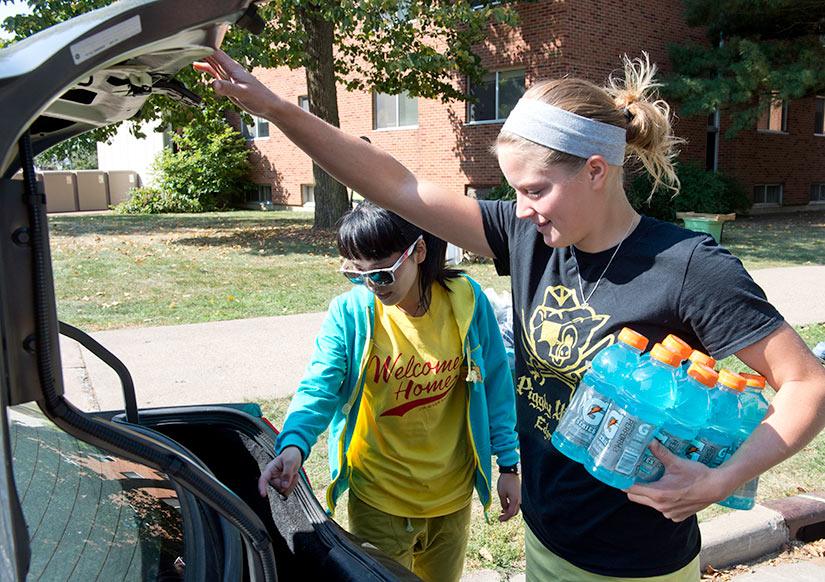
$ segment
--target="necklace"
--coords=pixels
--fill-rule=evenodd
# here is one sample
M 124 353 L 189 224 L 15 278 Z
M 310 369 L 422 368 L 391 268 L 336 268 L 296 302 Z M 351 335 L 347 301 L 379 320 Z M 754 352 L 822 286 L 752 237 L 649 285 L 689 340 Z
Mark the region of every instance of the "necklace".
M 611 265 L 625 239 L 628 237 L 636 219 L 635 213 L 626 231 L 616 247 L 605 268 L 596 281 L 594 286 L 586 297 L 583 288 L 583 284 L 574 245 L 570 245 L 571 253 L 574 259 L 579 288 L 583 301 L 583 306 L 588 308 L 590 299 L 598 287 L 602 279 Z

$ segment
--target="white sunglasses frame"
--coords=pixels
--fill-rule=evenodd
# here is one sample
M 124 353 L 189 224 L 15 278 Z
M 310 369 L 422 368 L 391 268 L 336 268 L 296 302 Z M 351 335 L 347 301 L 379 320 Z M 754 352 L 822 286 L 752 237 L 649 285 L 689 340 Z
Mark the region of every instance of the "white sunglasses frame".
M 364 271 L 345 267 L 349 259 L 344 262 L 339 270 L 352 284 L 365 284 L 368 278 L 374 285 L 382 287 L 390 286 L 395 283 L 395 272 L 414 251 L 419 241 L 423 241 L 423 234 L 420 234 L 416 239 L 391 267 Z M 371 274 L 388 272 L 392 280 L 388 283 L 380 283 L 369 277 Z M 353 273 L 357 274 L 357 278 L 348 277 L 347 273 Z

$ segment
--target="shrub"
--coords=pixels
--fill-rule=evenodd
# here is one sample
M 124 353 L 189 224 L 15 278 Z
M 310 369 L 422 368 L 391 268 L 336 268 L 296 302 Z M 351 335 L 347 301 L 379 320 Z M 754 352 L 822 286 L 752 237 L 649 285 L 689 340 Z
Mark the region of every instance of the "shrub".
M 724 214 L 747 210 L 751 204 L 743 187 L 733 178 L 718 172 L 706 171 L 693 162 L 685 161 L 676 164 L 675 168 L 681 183 L 680 193 L 674 196 L 672 191 L 661 187 L 651 194 L 652 184 L 649 175 L 645 173 L 635 177 L 627 190 L 628 198 L 635 209 L 645 215 L 672 222 L 676 220 L 676 213 L 690 211 L 703 213 Z
M 129 194 L 130 198 L 113 208 L 116 213 L 129 214 L 188 213 L 202 212 L 203 208 L 199 201 L 176 193 L 164 192 L 151 188 L 143 187 L 130 189 Z
M 172 136 L 177 150 L 165 149 L 155 158 L 152 169 L 155 175 L 157 186 L 153 189 L 137 189 L 130 200 L 118 207 L 118 212 L 141 213 L 178 212 L 200 212 L 213 210 L 228 206 L 242 199 L 249 184 L 245 177 L 249 168 L 247 144 L 242 135 L 220 118 L 192 120 L 180 134 Z
M 503 176 L 500 184 L 492 188 L 490 193 L 486 198 L 486 200 L 516 200 L 516 192 Z

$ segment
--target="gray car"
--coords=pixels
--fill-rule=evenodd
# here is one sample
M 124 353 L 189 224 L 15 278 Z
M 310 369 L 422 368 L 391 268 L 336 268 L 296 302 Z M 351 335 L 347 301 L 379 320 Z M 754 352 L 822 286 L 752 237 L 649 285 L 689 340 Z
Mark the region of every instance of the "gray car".
M 0 582 L 30 580 L 129 581 L 419 580 L 413 574 L 340 528 L 320 507 L 305 479 L 287 500 L 272 489 L 266 500 L 257 495 L 257 476 L 274 455 L 275 431 L 254 404 L 138 409 L 130 373 L 114 355 L 82 331 L 57 320 L 44 195 L 34 173 L 33 156 L 70 137 L 132 117 L 153 93 L 196 105 L 197 97 L 174 79 L 179 70 L 215 51 L 228 27 L 237 23 L 252 28 L 262 25 L 251 0 L 127 0 L 59 24 L 0 51 L 0 254 L 0 456 Z M 118 372 L 124 396 L 125 409 L 94 413 L 82 412 L 64 398 L 58 335 L 63 334 L 79 342 Z

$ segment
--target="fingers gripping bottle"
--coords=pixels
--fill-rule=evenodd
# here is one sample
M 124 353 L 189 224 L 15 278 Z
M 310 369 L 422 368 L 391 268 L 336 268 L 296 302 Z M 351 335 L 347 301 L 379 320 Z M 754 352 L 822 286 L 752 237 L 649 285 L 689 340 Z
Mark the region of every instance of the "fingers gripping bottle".
M 619 333 L 618 342 L 599 351 L 591 362 L 589 370 L 585 374 L 559 424 L 551 437 L 551 441 L 558 450 L 573 460 L 581 463 L 590 462 L 587 450 L 596 432 L 613 397 L 639 362 L 640 355 L 647 346 L 649 339 L 625 326 Z
M 743 377 L 735 373 L 723 369 L 719 373 L 717 385 L 711 392 L 711 413 L 705 426 L 699 430 L 697 437 L 687 455 L 689 459 L 700 462 L 712 468 L 718 467 L 727 459 L 735 448 L 741 427 L 742 408 L 739 399 L 739 393 L 744 390 L 746 382 Z
M 676 382 L 676 393 L 673 405 L 667 411 L 667 419 L 656 437 L 662 444 L 677 456 L 687 458 L 687 453 L 702 426 L 706 423 L 711 411 L 710 404 L 710 389 L 715 387 L 718 375 L 713 369 L 700 363 L 692 363 L 687 371 L 687 375 Z M 664 466 L 650 451 L 646 450 L 636 477 L 638 481 L 647 482 L 658 480 L 665 472 Z
M 672 405 L 675 391 L 675 371 L 680 361 L 679 357 L 660 344 L 655 344 L 648 358 L 634 370 L 608 409 L 601 425 L 588 450 L 591 460 L 585 467 L 594 477 L 611 486 L 622 489 L 632 486 L 643 454 L 657 431 L 667 419 L 666 411 Z
M 742 406 L 742 427 L 737 448 L 753 431 L 763 420 L 768 409 L 769 405 L 762 392 L 766 382 L 765 378 L 759 375 L 740 373 L 746 380 L 746 386 L 744 391 L 740 393 L 740 402 Z M 738 488 L 731 496 L 718 504 L 737 509 L 747 510 L 754 507 L 759 478 L 758 476 Z

